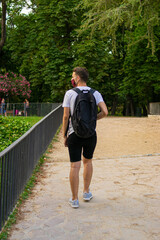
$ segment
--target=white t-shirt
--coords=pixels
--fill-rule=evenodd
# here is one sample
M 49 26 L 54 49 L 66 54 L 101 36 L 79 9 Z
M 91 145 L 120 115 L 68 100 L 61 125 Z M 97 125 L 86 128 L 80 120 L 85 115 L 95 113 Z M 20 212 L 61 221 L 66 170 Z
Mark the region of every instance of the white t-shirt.
M 77 95 L 79 95 L 73 90 L 71 89 L 67 91 L 64 97 L 63 103 L 62 106 L 65 107 L 69 107 L 70 109 L 70 114 L 73 115 L 74 106 Z M 97 91 L 96 90 L 93 94 L 95 98 L 97 106 L 100 102 L 103 102 L 104 101 L 102 95 Z M 74 132 L 71 121 L 71 120 L 70 118 L 68 133 L 69 135 Z M 91 88 L 87 86 L 79 86 L 81 87 L 77 87 L 81 90 L 90 90 Z

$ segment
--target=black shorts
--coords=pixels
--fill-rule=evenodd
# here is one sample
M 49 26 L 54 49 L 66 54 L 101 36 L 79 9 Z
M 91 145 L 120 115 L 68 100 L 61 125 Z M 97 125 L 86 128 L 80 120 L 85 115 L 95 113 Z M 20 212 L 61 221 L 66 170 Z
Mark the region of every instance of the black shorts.
M 67 142 L 69 151 L 70 159 L 71 162 L 76 162 L 81 160 L 82 148 L 83 150 L 83 156 L 88 159 L 92 159 L 93 155 L 96 145 L 97 141 L 97 137 L 96 133 L 92 136 L 88 138 L 82 138 L 78 137 L 75 133 L 73 133 L 68 137 Z

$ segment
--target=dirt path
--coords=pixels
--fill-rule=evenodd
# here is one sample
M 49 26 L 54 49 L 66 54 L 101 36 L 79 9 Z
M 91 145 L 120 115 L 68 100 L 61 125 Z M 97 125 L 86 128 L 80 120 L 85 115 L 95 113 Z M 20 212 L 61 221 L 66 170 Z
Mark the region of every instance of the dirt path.
M 112 117 L 108 117 L 97 122 L 97 131 L 98 141 L 96 149 L 94 156 L 94 159 L 101 160 L 99 159 L 133 155 L 140 155 L 153 154 L 160 153 L 160 120 L 156 119 L 146 118 L 128 118 Z M 68 161 L 68 153 L 67 148 L 64 148 L 63 142 L 62 135 L 60 135 L 59 143 L 54 146 L 55 150 L 51 156 L 54 161 Z
M 43 175 L 38 183 L 35 187 L 31 198 L 26 201 L 21 210 L 22 214 L 16 225 L 14 226 L 9 240 L 111 240 L 160 240 L 160 147 L 160 120 L 155 120 L 147 118 L 111 118 L 109 117 L 98 122 L 97 130 L 98 138 L 98 143 L 93 162 L 94 166 L 94 173 L 91 188 L 94 197 L 89 204 L 82 201 L 82 195 L 83 183 L 82 179 L 83 167 L 80 172 L 80 189 L 79 194 L 80 208 L 75 210 L 68 205 L 68 200 L 70 196 L 70 191 L 68 174 L 70 165 L 69 163 L 67 150 L 63 145 L 62 133 L 59 137 L 59 142 L 54 143 L 52 152 L 49 155 L 50 157 L 44 165 Z

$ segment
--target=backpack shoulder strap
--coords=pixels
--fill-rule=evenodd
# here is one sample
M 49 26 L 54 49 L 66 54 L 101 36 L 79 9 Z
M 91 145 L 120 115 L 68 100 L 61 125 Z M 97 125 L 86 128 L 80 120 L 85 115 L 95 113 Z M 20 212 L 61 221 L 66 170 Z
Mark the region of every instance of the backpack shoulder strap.
M 72 90 L 76 92 L 78 94 L 82 91 L 78 88 L 73 88 Z M 92 93 L 90 94 L 94 94 L 95 91 L 97 91 L 91 88 L 89 91 L 90 92 Z
M 82 91 L 78 88 L 73 88 L 72 90 L 76 92 L 78 94 Z
M 91 88 L 90 90 L 91 94 L 95 94 L 93 93 L 97 90 Z

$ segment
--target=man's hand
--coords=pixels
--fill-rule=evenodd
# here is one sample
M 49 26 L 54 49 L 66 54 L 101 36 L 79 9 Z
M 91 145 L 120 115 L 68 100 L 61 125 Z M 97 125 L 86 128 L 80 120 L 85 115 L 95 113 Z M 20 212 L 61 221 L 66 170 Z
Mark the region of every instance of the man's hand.
M 101 119 L 108 115 L 108 110 L 106 104 L 104 102 L 100 102 L 98 105 L 101 111 L 97 114 L 97 120 Z
M 63 130 L 64 144 L 66 148 L 67 146 L 67 135 L 66 137 L 67 134 L 66 133 L 68 125 L 69 117 L 69 108 L 68 107 L 64 107 L 63 120 Z
M 67 142 L 67 137 L 65 135 L 64 140 L 64 146 L 67 147 L 68 147 Z

